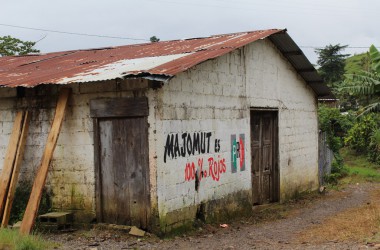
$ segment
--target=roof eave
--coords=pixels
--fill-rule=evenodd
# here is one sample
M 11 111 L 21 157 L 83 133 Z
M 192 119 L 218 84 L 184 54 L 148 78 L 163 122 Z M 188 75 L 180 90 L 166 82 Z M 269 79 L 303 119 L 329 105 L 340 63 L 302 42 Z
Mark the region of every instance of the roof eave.
M 294 68 L 296 71 L 314 91 L 318 98 L 326 96 L 334 96 L 331 91 L 329 87 L 325 84 L 322 78 L 319 74 L 315 68 L 307 58 L 299 47 L 294 41 L 288 34 L 285 29 L 281 32 L 276 33 L 269 36 L 268 38 L 278 49 Z

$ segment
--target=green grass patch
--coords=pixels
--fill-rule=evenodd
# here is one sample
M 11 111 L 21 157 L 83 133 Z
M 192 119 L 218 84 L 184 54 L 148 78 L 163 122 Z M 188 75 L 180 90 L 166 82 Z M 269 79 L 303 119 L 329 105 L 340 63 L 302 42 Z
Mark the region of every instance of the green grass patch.
M 344 147 L 341 151 L 341 154 L 344 160 L 344 163 L 347 167 L 349 172 L 348 176 L 342 179 L 342 183 L 349 183 L 372 182 L 380 182 L 380 167 L 378 164 L 372 163 L 368 161 L 366 156 L 357 154 L 353 151 Z
M 15 230 L 5 229 L 0 229 L 0 249 L 23 250 L 35 250 L 50 249 L 54 247 L 54 243 L 46 241 L 42 239 L 37 235 L 23 235 L 19 234 L 19 232 Z
M 346 60 L 345 71 L 346 74 L 353 74 L 358 73 L 364 70 L 367 70 L 368 72 L 369 64 L 369 56 L 367 53 L 363 53 L 361 54 L 354 55 L 350 57 L 349 56 Z
M 356 179 L 373 182 L 380 182 L 380 171 L 376 169 L 367 168 L 359 167 L 350 167 L 349 170 L 351 179 L 352 178 L 357 177 Z

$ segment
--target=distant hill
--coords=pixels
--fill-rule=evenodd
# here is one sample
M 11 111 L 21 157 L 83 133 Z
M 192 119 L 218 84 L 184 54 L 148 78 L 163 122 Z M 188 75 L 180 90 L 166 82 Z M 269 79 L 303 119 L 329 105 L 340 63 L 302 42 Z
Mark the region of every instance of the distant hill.
M 352 74 L 357 73 L 364 70 L 365 71 L 367 71 L 369 68 L 369 56 L 368 52 L 366 53 L 364 53 L 351 56 L 346 59 L 345 72 L 347 74 Z

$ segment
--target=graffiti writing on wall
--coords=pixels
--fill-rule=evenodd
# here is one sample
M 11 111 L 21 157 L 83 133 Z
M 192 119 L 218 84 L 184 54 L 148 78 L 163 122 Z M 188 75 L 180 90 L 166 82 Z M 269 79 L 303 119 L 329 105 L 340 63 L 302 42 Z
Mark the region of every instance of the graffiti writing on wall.
M 240 134 L 238 137 L 235 135 L 231 135 L 231 169 L 232 173 L 236 173 L 239 166 L 240 171 L 244 171 L 245 169 L 245 146 L 244 148 L 245 142 L 245 138 L 244 134 Z
M 185 181 L 191 181 L 197 179 L 200 181 L 204 178 L 210 178 L 215 181 L 219 181 L 220 179 L 220 175 L 226 172 L 226 167 L 225 158 L 223 158 L 219 155 L 218 154 L 217 158 L 211 157 L 208 158 L 206 163 L 204 162 L 204 158 L 199 158 L 196 166 L 196 162 L 192 162 L 186 163 L 185 172 Z
M 198 132 L 188 133 L 186 132 L 181 134 L 171 134 L 167 135 L 165 147 L 164 158 L 165 164 L 168 159 L 174 159 L 178 157 L 187 157 L 195 155 L 200 155 L 193 161 L 187 162 L 185 166 L 184 173 L 185 181 L 195 181 L 199 186 L 199 181 L 206 178 L 210 178 L 214 181 L 219 181 L 222 174 L 226 172 L 226 160 L 220 155 L 210 156 L 210 154 L 214 153 L 216 154 L 220 152 L 221 148 L 220 143 L 221 139 L 214 139 L 213 144 L 213 152 L 212 151 L 212 143 L 211 145 L 212 132 Z M 206 156 L 202 156 L 202 154 L 209 154 Z
M 210 153 L 210 143 L 212 132 L 195 132 L 193 133 L 182 133 L 182 135 L 176 134 L 168 134 L 165 147 L 164 157 L 164 161 L 166 164 L 167 157 L 173 158 L 191 156 L 191 155 L 200 154 Z

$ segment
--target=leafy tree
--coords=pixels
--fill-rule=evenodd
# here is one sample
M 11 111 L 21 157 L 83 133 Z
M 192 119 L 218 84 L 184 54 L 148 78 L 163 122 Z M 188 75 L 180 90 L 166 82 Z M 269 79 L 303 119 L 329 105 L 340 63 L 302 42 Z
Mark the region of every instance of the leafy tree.
M 32 47 L 36 44 L 36 42 L 28 41 L 23 41 L 19 39 L 9 36 L 2 36 L 4 37 L 0 37 L 0 56 L 24 55 L 26 54 L 33 53 L 37 53 L 40 51 Z
M 325 82 L 329 85 L 333 87 L 339 82 L 343 80 L 343 78 L 345 71 L 344 69 L 345 65 L 345 60 L 350 54 L 344 54 L 340 53 L 349 45 L 339 45 L 341 44 L 331 45 L 331 44 L 321 49 L 316 49 L 315 51 L 318 55 L 317 63 L 320 67 L 318 70 Z
M 153 37 L 150 37 L 150 42 L 154 43 L 152 42 L 158 42 L 161 40 L 155 36 L 151 36 Z
M 367 101 L 366 105 L 363 109 L 363 113 L 376 112 L 380 112 L 380 53 L 374 45 L 372 45 L 369 50 L 370 54 L 371 63 L 370 67 L 370 71 L 361 71 L 360 73 L 347 75 L 344 84 L 340 90 L 354 96 L 361 97 L 367 97 Z

